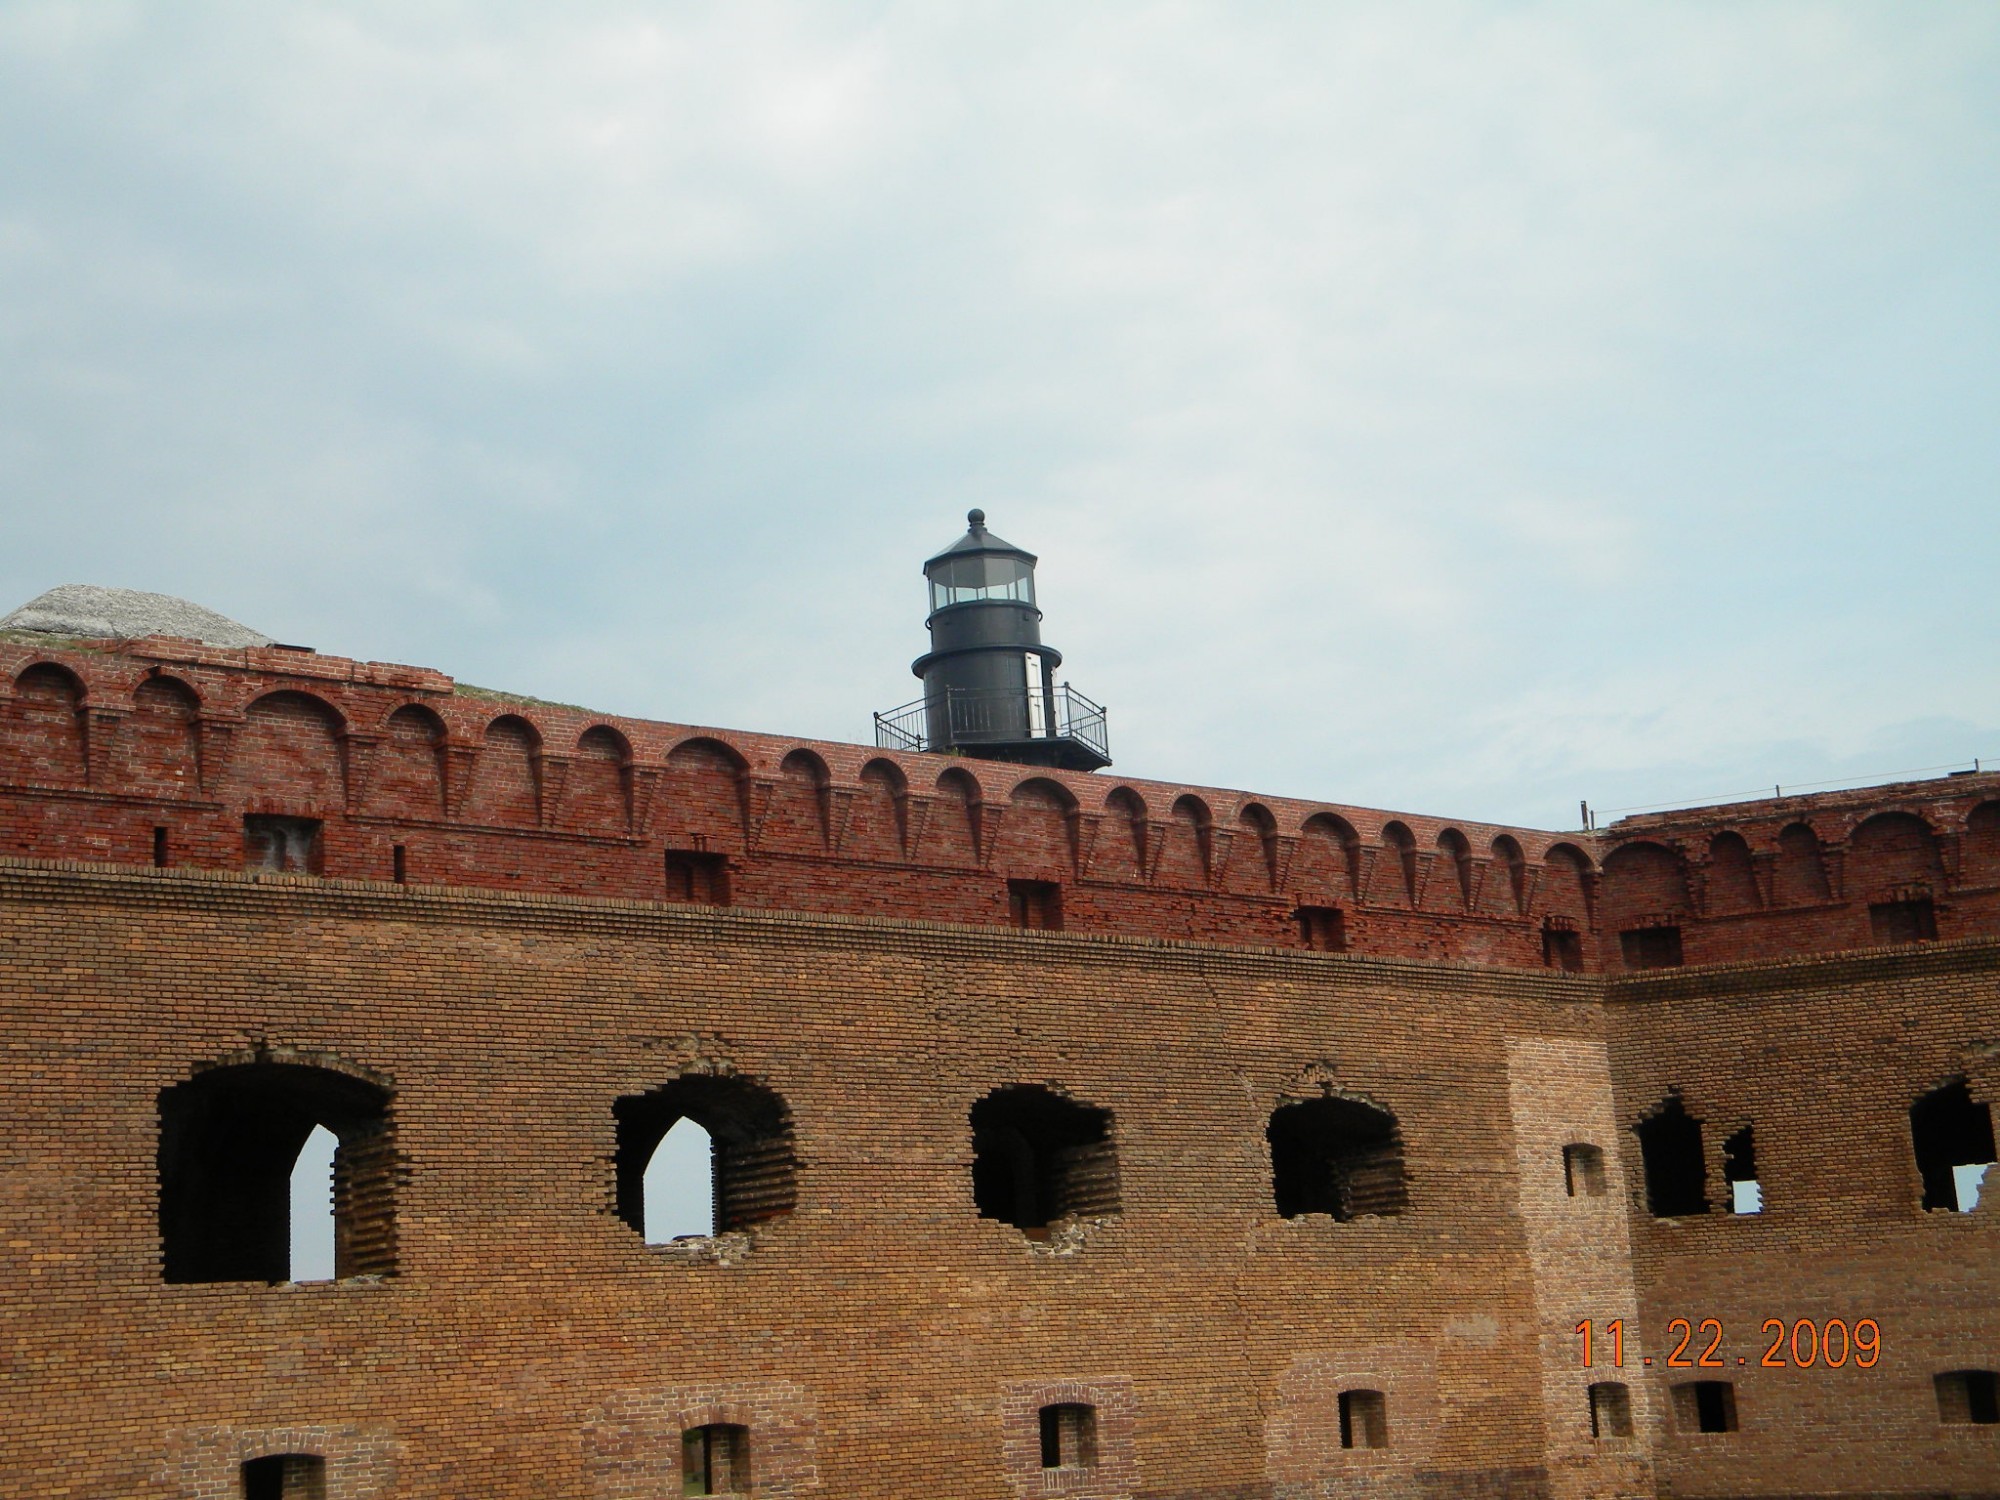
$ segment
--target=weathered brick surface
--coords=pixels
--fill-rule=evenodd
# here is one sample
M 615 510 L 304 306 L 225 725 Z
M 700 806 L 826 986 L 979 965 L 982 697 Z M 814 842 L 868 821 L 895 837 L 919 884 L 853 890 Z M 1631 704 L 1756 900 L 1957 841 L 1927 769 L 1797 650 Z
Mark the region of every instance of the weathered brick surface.
M 677 1494 L 680 1430 L 713 1421 L 749 1427 L 757 1494 L 1202 1497 L 2000 1494 L 2000 1428 L 1940 1424 L 1931 1375 L 2000 1366 L 1999 1183 L 1975 1214 L 1922 1212 L 1908 1129 L 1911 1100 L 1957 1076 L 1988 1101 L 2000 1090 L 2000 779 L 1984 776 L 1631 820 L 1597 835 L 1554 835 L 1204 789 L 652 724 L 475 694 L 420 669 L 150 640 L 115 649 L 0 640 L 0 1324 L 10 1416 L 0 1427 L 0 1494 L 170 1497 L 230 1495 L 242 1459 L 285 1450 L 323 1454 L 329 1497 Z M 396 1273 L 322 1285 L 164 1284 L 158 1218 L 159 1093 L 208 1067 L 261 1057 L 346 1071 L 392 1091 Z M 792 1212 L 706 1244 L 648 1247 L 614 1213 L 614 1101 L 710 1072 L 740 1072 L 783 1097 L 799 1166 Z M 972 1211 L 970 1107 L 1008 1083 L 1043 1084 L 1112 1112 L 1121 1210 L 1037 1241 Z M 1264 1126 L 1280 1103 L 1331 1092 L 1393 1111 L 1408 1165 L 1408 1211 L 1391 1218 L 1278 1217 Z M 1676 1432 L 1668 1370 L 1629 1367 L 1634 1435 L 1593 1440 L 1572 1325 L 1625 1317 L 1628 1361 L 1665 1356 L 1668 1319 L 1723 1321 L 1741 1424 L 1733 1435 Z M 1673 1090 L 1703 1124 L 1714 1213 L 1664 1222 L 1648 1214 L 1633 1124 Z M 1872 1371 L 1759 1368 L 1764 1318 L 1878 1319 L 1884 1358 Z M 1032 1426 L 1041 1403 L 1095 1404 L 1100 1460 L 1090 1474 L 1042 1472 Z M 244 874 L 246 816 L 319 819 L 315 874 Z M 1753 1122 L 1766 1212 L 1732 1217 L 1721 1177 L 1722 1137 Z M 664 902 L 668 858 L 720 857 L 729 911 Z M 1621 931 L 1678 925 L 1689 969 L 1623 977 Z M 1941 942 L 1875 949 L 1870 904 L 1931 901 Z M 1063 933 L 1009 931 L 1008 879 L 1058 883 Z M 1389 1446 L 1340 1446 L 1340 1392 L 1386 1393 Z M 1562 1145 L 1600 1145 L 1611 1190 L 1585 1203 L 1564 1190 Z M 1300 952 L 1298 905 L 1340 909 L 1351 953 Z M 1586 973 L 1543 968 L 1545 924 L 1581 933 Z
M 1663 1440 L 1659 1463 L 1675 1494 L 1991 1493 L 2000 1490 L 2000 1427 L 1941 1426 L 1931 1378 L 1940 1370 L 2000 1368 L 2000 1172 L 1993 1175 L 1974 1213 L 1924 1212 L 1911 1142 L 1909 1104 L 1953 1076 L 1967 1077 L 1976 1098 L 2000 1100 L 2000 948 L 1984 941 L 1618 981 L 1607 1011 L 1619 1116 L 1628 1125 L 1675 1088 L 1702 1123 L 1713 1205 L 1709 1214 L 1660 1220 L 1647 1213 L 1634 1138 L 1626 1131 L 1624 1159 L 1645 1343 L 1635 1352 L 1656 1362 L 1634 1378 L 1653 1382 L 1664 1410 L 1666 1384 L 1700 1374 L 1735 1382 L 1740 1431 Z M 1883 1354 L 1874 1369 L 1764 1368 L 1765 1320 L 1878 1320 Z M 1722 1140 L 1744 1125 L 1753 1125 L 1764 1212 L 1733 1215 L 1721 1182 Z M 1667 1326 L 1675 1318 L 1720 1320 L 1724 1369 L 1665 1371 Z

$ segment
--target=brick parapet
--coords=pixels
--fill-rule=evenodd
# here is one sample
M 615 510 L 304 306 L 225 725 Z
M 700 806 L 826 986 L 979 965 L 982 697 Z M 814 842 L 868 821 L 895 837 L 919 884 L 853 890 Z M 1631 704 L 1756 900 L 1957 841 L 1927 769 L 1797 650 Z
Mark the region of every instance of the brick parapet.
M 1689 962 L 1733 962 L 1867 945 L 1872 901 L 1909 896 L 1932 902 L 1943 938 L 2000 932 L 2000 777 L 1986 775 L 1630 818 L 1601 833 L 1565 834 L 1208 788 L 638 720 L 460 686 L 439 672 L 282 649 L 224 650 L 157 638 L 118 644 L 0 637 L 0 847 L 19 855 L 228 869 L 244 863 L 246 815 L 286 815 L 320 821 L 322 874 L 384 878 L 395 864 L 413 882 L 643 900 L 663 894 L 662 856 L 676 850 L 722 862 L 731 905 L 1006 925 L 1010 878 L 1058 884 L 1064 928 L 1232 945 L 1285 946 L 1312 940 L 1295 907 L 1337 909 L 1348 949 L 1370 955 L 1529 968 L 1560 960 L 1543 931 L 1578 933 L 1573 961 L 1603 973 L 1627 967 L 1620 935 L 1630 927 L 1677 925 Z

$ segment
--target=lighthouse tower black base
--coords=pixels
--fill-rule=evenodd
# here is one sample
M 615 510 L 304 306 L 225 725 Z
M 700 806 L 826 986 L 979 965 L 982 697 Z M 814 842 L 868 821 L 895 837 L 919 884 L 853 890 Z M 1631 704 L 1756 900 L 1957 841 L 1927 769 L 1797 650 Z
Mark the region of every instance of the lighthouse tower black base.
M 932 649 L 913 663 L 912 670 L 925 684 L 922 700 L 875 715 L 877 744 L 886 748 L 935 751 L 1077 770 L 1095 770 L 1110 764 L 1104 708 L 1054 678 L 1062 654 L 1041 642 L 1034 584 L 1036 557 L 986 532 L 984 512 L 972 510 L 967 534 L 923 566 L 930 592 Z

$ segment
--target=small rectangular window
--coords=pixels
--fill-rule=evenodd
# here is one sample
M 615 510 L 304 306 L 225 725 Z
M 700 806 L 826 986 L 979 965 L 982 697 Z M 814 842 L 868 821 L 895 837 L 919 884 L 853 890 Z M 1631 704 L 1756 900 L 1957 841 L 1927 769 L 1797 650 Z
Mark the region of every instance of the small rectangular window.
M 1869 908 L 1872 937 L 1875 944 L 1885 946 L 1935 940 L 1937 936 L 1934 902 L 1926 898 L 1871 904 Z
M 701 1497 L 749 1494 L 751 1487 L 748 1429 L 739 1425 L 718 1423 L 685 1430 L 682 1437 L 682 1479 L 681 1492 L 684 1497 Z
M 405 845 L 397 844 L 392 847 L 392 872 L 394 883 L 407 883 L 407 851 Z
M 1675 925 L 1630 929 L 1620 933 L 1621 955 L 1626 968 L 1637 970 L 1682 966 L 1683 962 L 1681 928 Z
M 1543 960 L 1544 966 L 1568 972 L 1581 971 L 1584 966 L 1581 934 L 1575 930 L 1550 927 L 1543 930 Z
M 1343 912 L 1337 908 L 1321 906 L 1299 906 L 1295 912 L 1301 946 L 1314 951 L 1334 952 L 1346 951 L 1348 944 Z
M 711 905 L 729 905 L 728 873 L 725 855 L 702 851 L 667 850 L 665 854 L 665 887 L 667 901 Z
M 245 868 L 254 870 L 318 874 L 322 872 L 322 822 L 316 819 L 268 815 L 249 815 L 244 818 Z
M 1094 1406 L 1078 1403 L 1060 1403 L 1041 1407 L 1039 1415 L 1041 1466 L 1045 1470 L 1090 1468 L 1098 1462 Z
M 1629 1389 L 1623 1383 L 1605 1382 L 1589 1386 L 1591 1431 L 1592 1437 L 1599 1440 L 1626 1438 L 1632 1435 Z
M 1951 1425 L 2000 1425 L 2000 1374 L 1990 1370 L 1960 1370 L 1935 1375 L 1934 1382 L 1941 1422 Z
M 1606 1179 L 1602 1150 L 1594 1145 L 1579 1143 L 1563 1147 L 1566 1188 L 1569 1196 L 1601 1197 L 1606 1193 Z
M 1345 1449 L 1362 1448 L 1375 1449 L 1387 1447 L 1386 1404 L 1383 1392 L 1371 1390 L 1349 1390 L 1339 1395 L 1339 1417 L 1341 1446 Z
M 152 862 L 155 867 L 164 868 L 169 862 L 168 828 L 157 825 L 153 830 L 152 853 Z
M 1674 1385 L 1672 1393 L 1676 1427 L 1682 1433 L 1724 1433 L 1737 1431 L 1737 1412 L 1732 1383 L 1721 1381 L 1698 1381 Z
M 242 1500 L 325 1500 L 325 1461 L 321 1456 L 301 1454 L 278 1454 L 247 1460 L 239 1470 Z
M 1033 880 L 1008 880 L 1010 920 L 1015 927 L 1034 930 L 1059 930 L 1063 927 L 1061 889 L 1058 883 Z

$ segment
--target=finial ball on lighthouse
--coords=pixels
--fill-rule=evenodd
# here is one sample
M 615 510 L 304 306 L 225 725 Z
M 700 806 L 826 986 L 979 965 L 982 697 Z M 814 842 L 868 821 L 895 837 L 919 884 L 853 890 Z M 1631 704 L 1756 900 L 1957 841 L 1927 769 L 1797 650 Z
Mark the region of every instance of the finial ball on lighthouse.
M 986 516 L 983 510 L 975 508 L 968 512 L 967 519 L 970 527 L 975 530 L 981 529 L 985 526 Z

